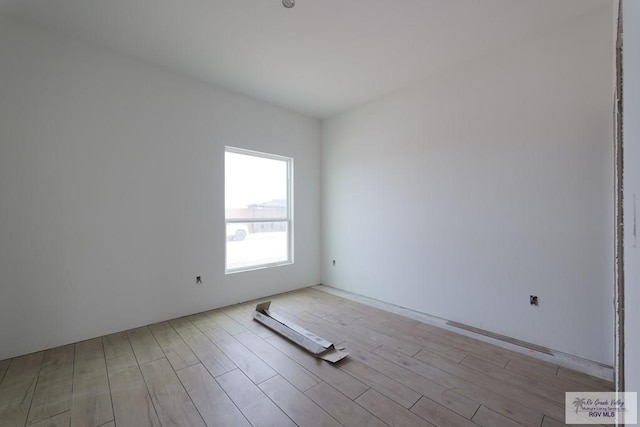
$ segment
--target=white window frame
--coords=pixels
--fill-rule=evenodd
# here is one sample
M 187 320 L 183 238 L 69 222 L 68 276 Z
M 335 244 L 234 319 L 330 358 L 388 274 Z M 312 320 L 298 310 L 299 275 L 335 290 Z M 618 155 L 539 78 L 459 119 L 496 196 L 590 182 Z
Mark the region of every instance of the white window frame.
M 261 269 L 293 264 L 294 260 L 293 234 L 294 232 L 293 207 L 293 187 L 294 183 L 293 176 L 294 159 L 289 157 L 240 148 L 237 147 L 225 146 L 225 154 L 228 152 L 257 157 L 282 161 L 286 162 L 287 168 L 287 199 L 286 218 L 226 218 L 226 173 L 225 176 L 225 204 L 224 208 L 225 262 L 225 274 L 230 274 Z M 266 223 L 269 222 L 286 222 L 287 226 L 287 259 L 278 262 L 259 264 L 229 269 L 227 259 L 227 224 L 238 223 L 242 224 L 261 223 Z M 225 172 L 227 166 L 225 160 Z

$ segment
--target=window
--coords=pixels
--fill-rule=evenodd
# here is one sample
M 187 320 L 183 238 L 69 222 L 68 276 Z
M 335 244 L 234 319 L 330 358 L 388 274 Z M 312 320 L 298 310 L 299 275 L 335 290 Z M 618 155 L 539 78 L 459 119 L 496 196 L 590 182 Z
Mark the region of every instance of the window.
M 292 235 L 293 230 L 292 217 L 292 177 L 293 159 L 280 156 L 227 147 L 225 153 L 225 215 L 226 237 L 226 272 L 230 273 L 254 269 L 288 264 L 293 262 Z

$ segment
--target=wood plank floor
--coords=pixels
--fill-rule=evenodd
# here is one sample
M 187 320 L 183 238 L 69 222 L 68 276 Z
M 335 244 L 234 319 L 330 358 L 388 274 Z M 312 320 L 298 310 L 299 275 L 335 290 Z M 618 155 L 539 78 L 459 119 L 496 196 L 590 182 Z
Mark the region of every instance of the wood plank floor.
M 0 362 L 0 426 L 134 426 L 468 426 L 547 426 L 564 425 L 564 391 L 613 391 L 612 383 L 408 318 L 310 288 L 271 297 L 271 310 L 348 349 L 350 356 L 336 365 L 319 360 L 250 318 L 256 302 L 250 302 L 130 330 Z

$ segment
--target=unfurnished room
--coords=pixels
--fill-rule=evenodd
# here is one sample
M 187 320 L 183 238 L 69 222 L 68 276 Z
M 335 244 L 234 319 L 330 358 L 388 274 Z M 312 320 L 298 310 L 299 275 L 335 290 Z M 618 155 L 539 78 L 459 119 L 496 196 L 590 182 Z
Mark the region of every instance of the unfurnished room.
M 640 256 L 636 229 L 640 160 L 640 2 L 633 0 L 243 0 L 0 0 L 0 426 L 486 426 L 635 425 L 640 387 Z

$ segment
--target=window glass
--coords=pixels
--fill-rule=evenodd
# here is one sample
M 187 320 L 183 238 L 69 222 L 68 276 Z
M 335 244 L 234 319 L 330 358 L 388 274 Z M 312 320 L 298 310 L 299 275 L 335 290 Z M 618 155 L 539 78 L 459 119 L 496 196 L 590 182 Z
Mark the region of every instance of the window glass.
M 225 155 L 225 215 L 226 237 L 226 272 L 233 272 L 292 263 L 292 249 L 291 240 L 292 224 L 291 193 L 292 159 L 274 155 L 227 147 Z

